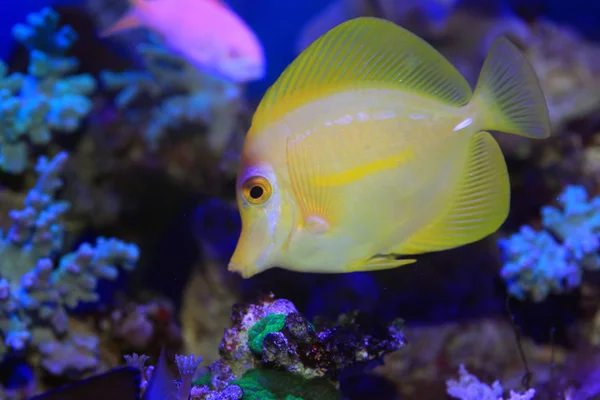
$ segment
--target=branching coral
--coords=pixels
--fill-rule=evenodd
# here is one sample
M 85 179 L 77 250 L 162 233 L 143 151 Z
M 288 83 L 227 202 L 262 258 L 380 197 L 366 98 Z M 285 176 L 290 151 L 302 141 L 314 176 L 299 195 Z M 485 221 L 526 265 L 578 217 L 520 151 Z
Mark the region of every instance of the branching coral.
M 68 133 L 75 131 L 79 126 L 82 119 L 90 112 L 92 105 L 89 97 L 95 89 L 95 80 L 88 74 L 73 75 L 79 64 L 77 59 L 65 55 L 77 39 L 77 35 L 71 27 L 65 26 L 59 29 L 59 16 L 52 10 L 47 8 L 38 13 L 28 15 L 28 25 L 18 24 L 13 28 L 13 37 L 30 51 L 30 60 L 27 74 L 17 73 L 8 74 L 8 66 L 0 61 L 0 169 L 12 173 L 22 173 L 28 165 L 28 151 L 26 139 L 36 145 L 45 145 L 50 143 L 52 131 Z
M 581 284 L 583 270 L 600 270 L 600 259 L 597 253 L 600 247 L 600 196 L 589 199 L 584 188 L 579 186 L 567 186 L 557 199 L 562 209 L 551 206 L 543 207 L 541 211 L 544 230 L 536 231 L 528 226 L 522 227 L 520 232 L 498 241 L 507 261 L 501 273 L 507 283 L 510 294 L 518 298 L 523 298 L 529 293 L 535 302 L 544 300 L 549 293 L 559 293 L 573 289 Z
M 42 356 L 41 365 L 50 372 L 56 374 L 85 370 L 95 367 L 97 360 L 97 338 L 75 334 L 69 330 L 68 311 L 83 302 L 93 302 L 99 299 L 95 291 L 98 279 L 116 279 L 119 266 L 131 271 L 139 257 L 137 246 L 114 239 L 98 238 L 95 245 L 83 244 L 74 252 L 62 255 L 65 229 L 60 218 L 69 209 L 69 204 L 55 199 L 57 191 L 63 186 L 59 176 L 67 160 L 67 153 L 59 153 L 52 160 L 41 157 L 36 169 L 39 175 L 37 182 L 24 201 L 24 209 L 11 211 L 12 226 L 0 240 L 0 338 L 0 356 L 10 351 L 16 351 L 37 349 Z M 54 261 L 57 257 L 59 261 L 56 269 Z
M 138 45 L 138 50 L 144 59 L 146 70 L 117 73 L 106 71 L 101 75 L 101 80 L 109 90 L 120 90 L 115 99 L 117 106 L 122 109 L 130 107 L 134 102 L 146 97 L 159 100 L 158 105 L 151 109 L 149 121 L 145 128 L 145 138 L 151 149 L 155 150 L 161 140 L 169 130 L 181 129 L 184 124 L 199 124 L 205 130 L 209 130 L 207 137 L 209 147 L 214 151 L 221 153 L 235 131 L 241 98 L 241 93 L 238 87 L 230 83 L 219 81 L 198 71 L 184 59 L 171 53 L 158 43 L 146 43 Z

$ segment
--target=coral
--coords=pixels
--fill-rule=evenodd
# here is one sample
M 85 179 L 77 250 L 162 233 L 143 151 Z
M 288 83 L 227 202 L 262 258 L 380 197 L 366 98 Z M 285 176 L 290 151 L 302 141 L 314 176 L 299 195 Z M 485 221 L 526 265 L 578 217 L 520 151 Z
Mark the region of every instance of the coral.
M 186 124 L 197 124 L 211 131 L 207 135 L 209 147 L 219 153 L 224 151 L 235 130 L 241 92 L 237 86 L 214 79 L 198 71 L 184 59 L 172 53 L 155 41 L 155 43 L 145 43 L 138 45 L 138 50 L 144 59 L 146 70 L 116 73 L 108 71 L 102 73 L 101 80 L 109 90 L 119 90 L 114 102 L 121 109 L 129 108 L 137 100 L 148 97 L 159 104 L 151 109 L 149 121 L 145 127 L 145 138 L 151 150 L 156 150 L 160 141 L 169 130 L 180 129 Z
M 480 382 L 474 375 L 469 374 L 463 364 L 459 368 L 459 380 L 447 380 L 447 388 L 448 394 L 453 397 L 464 400 L 502 400 L 503 390 L 499 381 L 495 381 L 491 386 Z M 535 389 L 530 389 L 522 394 L 511 391 L 509 400 L 529 400 L 533 398 L 535 394 Z
M 562 209 L 547 205 L 541 209 L 543 230 L 537 231 L 528 226 L 523 226 L 520 232 L 499 240 L 498 244 L 502 250 L 507 261 L 503 267 L 501 273 L 507 284 L 511 295 L 521 299 L 529 293 L 534 301 L 543 301 L 549 293 L 561 293 L 577 287 L 581 284 L 583 270 L 600 270 L 600 259 L 597 252 L 600 247 L 598 234 L 600 227 L 600 196 L 588 200 L 585 188 L 578 186 L 567 186 L 557 199 Z
M 402 333 L 403 324 L 400 318 L 386 327 L 375 324 L 363 313 L 351 313 L 339 316 L 336 327 L 316 329 L 302 316 L 297 312 L 293 304 L 286 300 L 280 299 L 275 300 L 271 294 L 254 305 L 234 306 L 232 328 L 226 329 L 220 348 L 220 352 L 224 362 L 230 366 L 235 376 L 242 376 L 245 371 L 267 365 L 292 372 L 306 378 L 325 377 L 336 380 L 340 371 L 345 368 L 367 363 L 380 358 L 404 345 Z M 262 350 L 258 351 L 257 345 L 264 332 Z M 280 326 L 284 314 L 284 326 Z
M 40 365 L 51 373 L 58 374 L 83 371 L 95 367 L 97 359 L 97 338 L 93 336 L 75 335 L 69 328 L 68 311 L 85 302 L 94 302 L 99 299 L 95 291 L 98 279 L 116 279 L 119 266 L 127 270 L 134 268 L 139 256 L 138 247 L 113 239 L 98 238 L 94 246 L 84 242 L 75 252 L 63 254 L 65 228 L 61 220 L 63 215 L 69 208 L 69 203 L 55 200 L 57 191 L 63 186 L 59 177 L 69 156 L 63 151 L 50 160 L 41 157 L 36 168 L 39 177 L 35 185 L 26 196 L 23 209 L 11 211 L 12 226 L 0 239 L 0 332 L 0 355 L 10 352 L 37 349 L 41 356 Z M 53 260 L 58 257 L 58 263 L 56 268 Z M 64 357 L 65 352 L 71 356 Z
M 182 379 L 181 383 L 179 385 L 179 398 L 184 400 L 189 398 L 192 385 L 192 379 L 201 362 L 202 362 L 202 357 L 197 358 L 193 355 L 188 356 L 178 355 L 175 358 L 175 359 L 178 370 Z
M 38 349 L 42 357 L 41 365 L 45 370 L 54 375 L 63 375 L 74 371 L 74 374 L 81 371 L 93 370 L 98 365 L 99 351 L 99 340 L 96 336 L 90 335 L 84 335 L 71 332 L 66 340 L 47 338 L 42 339 L 38 345 Z
M 251 350 L 249 346 L 249 339 L 248 334 L 251 328 L 258 322 L 267 315 L 272 313 L 281 314 L 288 314 L 297 313 L 295 306 L 287 300 L 283 299 L 275 299 L 269 295 L 264 301 L 260 301 L 255 304 L 241 305 L 234 305 L 231 317 L 234 326 L 226 330 L 219 347 L 219 351 L 225 362 L 229 364 L 235 376 L 242 376 L 245 371 L 255 368 L 260 362 Z
M 285 326 L 285 322 L 287 315 L 283 314 L 276 314 L 272 313 L 267 315 L 255 324 L 252 327 L 248 333 L 248 337 L 250 349 L 256 354 L 262 354 L 263 344 L 264 346 L 264 340 L 267 335 L 281 331 Z
M 106 89 L 117 93 L 114 102 L 112 130 L 121 131 L 109 146 L 123 142 L 123 136 L 128 137 L 118 154 L 127 155 L 119 160 L 114 155 L 109 158 L 112 164 L 100 159 L 101 164 L 121 180 L 125 179 L 123 172 L 118 170 L 126 166 L 137 168 L 152 169 L 183 189 L 199 192 L 209 191 L 211 195 L 220 196 L 228 189 L 224 187 L 228 181 L 235 179 L 239 164 L 239 158 L 245 134 L 250 124 L 250 112 L 239 87 L 231 83 L 218 80 L 197 70 L 184 59 L 168 51 L 155 40 L 136 46 L 145 66 L 145 70 L 120 72 L 102 71 L 100 79 Z M 104 132 L 99 132 L 94 147 L 102 146 Z M 95 179 L 86 178 L 81 183 L 85 186 L 94 185 Z M 94 195 L 91 189 L 87 189 L 88 194 Z
M 151 380 L 154 367 L 152 366 L 146 367 L 146 362 L 148 361 L 149 357 L 145 355 L 139 355 L 135 353 L 129 355 L 125 355 L 124 358 L 128 366 L 134 368 L 138 369 L 140 372 L 140 394 L 144 395 L 148 387 L 149 381 Z
M 146 367 L 145 364 L 149 357 L 145 355 L 132 354 L 123 356 L 129 366 L 139 370 L 141 375 L 140 384 L 141 395 L 147 398 L 152 398 L 156 397 L 156 393 L 160 393 L 160 397 L 172 398 L 176 398 L 180 400 L 185 400 L 189 399 L 192 386 L 192 378 L 202 361 L 202 357 L 197 358 L 193 355 L 188 356 L 178 355 L 175 356 L 175 363 L 179 372 L 181 379 L 180 381 L 174 381 L 168 369 L 163 351 L 159 359 L 159 364 L 155 367 Z
M 523 365 L 514 337 L 514 327 L 506 317 L 495 317 L 462 322 L 450 322 L 442 324 L 407 324 L 405 331 L 407 344 L 402 350 L 385 356 L 383 365 L 376 367 L 372 372 L 396 383 L 398 396 L 403 399 L 445 398 L 445 379 L 454 378 L 458 368 L 462 364 L 485 380 L 494 378 L 500 379 L 505 390 L 516 390 L 522 385 Z M 533 376 L 532 383 L 536 389 L 545 385 L 552 381 L 552 368 L 563 368 L 568 351 L 559 346 L 551 346 L 535 343 L 531 338 L 523 337 L 521 343 Z
M 277 299 L 271 294 L 254 303 L 234 306 L 232 319 L 234 326 L 226 330 L 220 348 L 222 358 L 212 363 L 199 378 L 191 382 L 190 378 L 200 361 L 192 357 L 183 362 L 180 355 L 176 359 L 182 380 L 177 384 L 181 388 L 191 383 L 191 399 L 198 400 L 239 399 L 250 400 L 257 399 L 288 400 L 335 399 L 340 398 L 337 381 L 343 369 L 357 366 L 367 369 L 370 362 L 379 360 L 386 354 L 396 350 L 405 345 L 401 330 L 403 326 L 401 319 L 394 321 L 387 327 L 377 325 L 358 312 L 341 315 L 338 319 L 336 326 L 317 329 L 298 313 L 294 305 L 286 299 Z M 127 360 L 129 364 L 142 370 L 146 359 L 135 356 Z
M 331 400 L 340 398 L 340 394 L 332 384 L 326 379 L 320 378 L 310 379 L 306 379 L 288 372 L 273 370 L 262 370 L 257 369 L 246 372 L 242 378 L 237 380 L 234 380 L 229 384 L 239 386 L 243 392 L 243 400 L 257 400 L 261 399 L 270 400 L 290 400 L 313 399 Z
M 89 96 L 94 92 L 96 85 L 95 80 L 88 74 L 72 75 L 78 67 L 78 59 L 65 56 L 78 37 L 71 27 L 65 26 L 59 29 L 59 16 L 52 10 L 47 8 L 38 13 L 28 15 L 28 25 L 18 24 L 13 28 L 13 37 L 30 51 L 30 60 L 27 74 L 17 73 L 8 74 L 8 66 L 0 61 L 0 169 L 10 173 L 21 173 L 28 167 L 28 151 L 26 139 L 36 145 L 46 145 L 50 142 L 53 131 L 71 133 L 78 129 L 82 119 L 88 115 L 92 106 Z

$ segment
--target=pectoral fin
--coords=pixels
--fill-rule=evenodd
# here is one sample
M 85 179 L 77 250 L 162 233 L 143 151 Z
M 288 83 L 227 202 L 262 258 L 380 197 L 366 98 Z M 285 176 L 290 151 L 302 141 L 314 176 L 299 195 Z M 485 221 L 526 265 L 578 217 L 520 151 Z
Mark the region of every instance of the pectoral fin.
M 315 185 L 321 175 L 320 161 L 315 157 L 315 152 L 311 150 L 303 138 L 296 139 L 288 139 L 287 143 L 286 154 L 291 183 L 302 213 L 303 219 L 303 223 L 300 227 L 314 233 L 321 234 L 329 231 L 331 224 L 334 209 L 332 199 L 332 189 L 323 186 Z

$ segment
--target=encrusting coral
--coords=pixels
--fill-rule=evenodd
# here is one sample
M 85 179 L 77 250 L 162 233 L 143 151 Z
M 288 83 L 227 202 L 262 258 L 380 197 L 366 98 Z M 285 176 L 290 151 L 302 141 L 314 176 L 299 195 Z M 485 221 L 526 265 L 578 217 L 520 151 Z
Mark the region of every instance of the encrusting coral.
M 292 303 L 284 299 L 277 299 L 271 294 L 254 303 L 234 306 L 232 318 L 233 326 L 226 330 L 219 349 L 222 358 L 212 363 L 200 377 L 191 383 L 191 399 L 197 400 L 236 399 L 255 400 L 262 399 L 281 400 L 304 399 L 326 400 L 341 398 L 337 389 L 340 372 L 346 368 L 359 366 L 367 370 L 371 362 L 378 362 L 383 356 L 400 348 L 405 344 L 402 333 L 403 323 L 398 319 L 386 326 L 377 325 L 365 315 L 356 312 L 341 315 L 334 326 L 315 327 L 300 314 Z M 187 380 L 196 371 L 201 359 L 177 356 L 175 360 L 183 380 L 177 383 L 180 390 L 189 384 Z M 149 377 L 148 369 L 143 366 L 148 358 L 144 356 L 134 355 L 127 357 L 128 365 L 138 367 L 145 379 Z M 146 391 L 147 381 L 142 380 L 142 390 Z

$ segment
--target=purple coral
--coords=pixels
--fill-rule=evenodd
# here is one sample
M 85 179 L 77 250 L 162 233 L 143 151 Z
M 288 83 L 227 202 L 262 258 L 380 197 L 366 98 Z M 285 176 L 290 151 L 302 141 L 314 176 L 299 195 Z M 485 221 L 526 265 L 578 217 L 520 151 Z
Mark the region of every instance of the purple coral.
M 335 386 L 342 370 L 377 360 L 403 346 L 405 342 L 402 332 L 403 324 L 401 320 L 397 320 L 386 326 L 378 324 L 364 314 L 356 312 L 341 315 L 333 326 L 316 328 L 299 313 L 290 301 L 283 299 L 276 299 L 272 293 L 253 303 L 234 306 L 232 316 L 233 327 L 226 329 L 220 348 L 221 359 L 212 363 L 201 377 L 192 383 L 191 391 L 187 392 L 190 381 L 202 358 L 176 356 L 176 362 L 182 379 L 172 384 L 172 388 L 178 387 L 184 399 L 189 394 L 191 399 L 204 400 L 239 400 L 246 395 L 250 398 L 265 398 L 269 393 L 265 380 L 294 377 L 288 382 L 295 388 L 288 388 L 280 382 L 281 390 L 305 388 L 307 393 L 313 390 L 319 393 L 337 393 Z M 266 332 L 259 353 L 253 351 L 250 343 L 253 337 Z M 152 379 L 157 379 L 156 387 L 170 387 L 172 379 L 163 374 L 160 383 L 154 372 Z M 262 324 L 264 328 L 250 336 L 250 330 L 266 318 L 272 323 Z M 244 383 L 261 392 L 258 397 L 251 393 L 245 393 Z M 159 360 L 158 370 L 165 371 L 164 360 Z M 127 362 L 135 366 L 133 359 Z M 309 396 L 305 398 L 322 398 Z M 151 381 L 149 388 L 154 387 Z
M 374 322 L 363 313 L 351 313 L 340 316 L 336 326 L 315 329 L 295 308 L 288 300 L 276 299 L 272 294 L 253 304 L 235 307 L 232 315 L 233 327 L 226 330 L 220 349 L 223 360 L 231 369 L 236 376 L 240 377 L 249 369 L 273 366 L 300 375 L 305 378 L 327 377 L 335 381 L 342 369 L 375 360 L 402 347 L 405 343 L 402 333 L 403 324 L 401 320 L 396 320 L 388 326 L 383 326 Z M 267 332 L 262 342 L 262 351 L 257 354 L 252 348 L 252 341 L 249 334 L 254 326 L 264 319 L 273 315 L 285 316 L 281 325 L 273 324 L 281 329 Z
M 202 357 L 197 358 L 193 355 L 187 356 L 180 355 L 176 355 L 175 360 L 178 370 L 182 379 L 179 389 L 178 395 L 180 400 L 186 400 L 189 398 L 192 385 L 193 377 L 200 364 L 202 361 Z
M 63 251 L 64 226 L 60 218 L 69 208 L 69 203 L 55 200 L 57 190 L 63 185 L 59 177 L 69 156 L 63 152 L 50 159 L 40 158 L 36 169 L 39 175 L 37 182 L 24 201 L 24 209 L 10 212 L 13 224 L 6 235 L 0 237 L 0 357 L 10 351 L 24 350 L 30 344 L 42 355 L 39 364 L 51 373 L 60 374 L 70 371 L 83 371 L 95 368 L 98 360 L 98 338 L 70 332 L 67 312 L 82 302 L 97 300 L 96 287 L 98 279 L 114 279 L 118 274 L 117 266 L 129 269 L 134 267 L 140 254 L 137 246 L 114 239 L 98 238 L 95 245 L 83 244 L 76 252 L 63 255 L 55 269 L 53 258 Z M 64 357 L 65 351 L 70 356 Z

